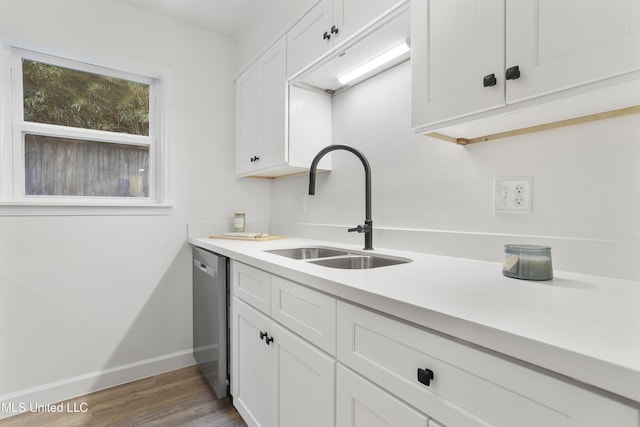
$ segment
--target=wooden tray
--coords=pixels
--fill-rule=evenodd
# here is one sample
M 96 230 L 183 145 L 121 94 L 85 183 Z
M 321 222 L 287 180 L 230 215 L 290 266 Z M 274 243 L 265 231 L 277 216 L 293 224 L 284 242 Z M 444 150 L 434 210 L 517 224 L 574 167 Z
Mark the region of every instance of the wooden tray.
M 240 240 L 247 241 L 267 241 L 272 240 L 283 239 L 287 236 L 277 235 L 257 236 L 253 237 L 243 236 L 238 236 L 216 235 L 212 235 L 208 238 L 215 239 Z

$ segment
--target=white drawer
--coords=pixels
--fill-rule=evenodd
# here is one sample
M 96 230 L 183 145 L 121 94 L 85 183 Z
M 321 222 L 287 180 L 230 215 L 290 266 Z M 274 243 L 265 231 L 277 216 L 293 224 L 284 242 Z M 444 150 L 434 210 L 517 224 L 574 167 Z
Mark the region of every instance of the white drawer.
M 298 284 L 276 276 L 271 276 L 271 317 L 302 337 L 333 356 L 336 354 L 336 299 Z
M 426 415 L 421 413 L 357 374 L 339 364 L 337 370 L 336 417 L 336 427 L 428 427 L 428 419 Z
M 243 300 L 264 313 L 269 315 L 270 307 L 270 274 L 266 272 L 244 264 L 231 260 L 231 277 L 233 295 Z
M 338 360 L 425 413 L 447 426 L 557 427 L 618 426 L 639 426 L 640 414 L 637 409 L 593 392 L 467 345 L 358 307 L 339 302 L 337 332 Z M 427 386 L 417 381 L 418 369 L 432 370 L 434 379 Z

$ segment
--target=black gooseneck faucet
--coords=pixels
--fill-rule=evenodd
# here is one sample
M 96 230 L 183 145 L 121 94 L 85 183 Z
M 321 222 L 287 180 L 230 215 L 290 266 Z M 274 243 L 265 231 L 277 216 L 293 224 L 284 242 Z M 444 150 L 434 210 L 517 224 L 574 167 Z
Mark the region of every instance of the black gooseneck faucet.
M 323 156 L 332 151 L 337 150 L 345 150 L 350 152 L 357 156 L 363 164 L 365 172 L 365 218 L 364 225 L 359 225 L 353 228 L 349 228 L 347 232 L 352 232 L 365 233 L 365 245 L 364 250 L 373 250 L 372 240 L 373 236 L 373 230 L 371 216 L 371 169 L 368 161 L 364 155 L 359 150 L 347 145 L 335 144 L 337 145 L 330 145 L 322 149 L 314 158 L 311 164 L 309 174 L 309 195 L 315 195 L 315 185 L 316 169 L 319 162 Z

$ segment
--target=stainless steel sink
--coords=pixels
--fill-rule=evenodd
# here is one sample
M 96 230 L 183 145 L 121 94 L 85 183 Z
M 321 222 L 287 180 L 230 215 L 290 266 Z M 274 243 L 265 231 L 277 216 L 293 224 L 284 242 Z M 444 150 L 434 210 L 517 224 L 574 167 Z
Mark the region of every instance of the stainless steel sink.
M 323 266 L 332 268 L 345 269 L 369 269 L 407 263 L 412 261 L 411 259 L 353 251 L 349 251 L 337 248 L 323 247 L 297 247 L 295 248 L 288 248 L 268 250 L 266 252 Z
M 297 248 L 291 248 L 268 250 L 266 252 L 295 259 L 305 260 L 339 256 L 348 254 L 348 252 L 336 249 L 323 247 L 299 247 Z
M 333 268 L 346 269 L 368 269 L 400 264 L 411 262 L 411 260 L 403 258 L 395 258 L 384 256 L 354 255 L 344 256 L 314 260 L 308 262 L 315 264 Z

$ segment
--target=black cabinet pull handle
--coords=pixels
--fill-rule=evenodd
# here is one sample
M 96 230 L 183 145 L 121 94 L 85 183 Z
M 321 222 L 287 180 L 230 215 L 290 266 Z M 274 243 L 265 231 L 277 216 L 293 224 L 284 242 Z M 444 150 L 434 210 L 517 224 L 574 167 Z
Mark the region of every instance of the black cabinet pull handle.
M 266 338 L 264 337 L 268 337 L 268 334 L 265 332 L 260 331 L 260 339 L 263 340 Z
M 250 160 L 252 163 L 258 161 L 260 158 L 258 156 L 254 156 L 250 158 Z
M 329 33 L 325 31 L 323 35 L 323 39 L 325 40 L 329 40 L 331 37 Z
M 265 341 L 267 345 L 270 345 L 274 340 L 274 338 L 267 335 L 267 337 Z
M 496 85 L 497 84 L 497 80 L 495 74 L 493 73 L 485 76 L 484 75 L 483 82 L 483 86 L 486 87 L 491 87 Z
M 430 386 L 430 382 L 434 379 L 434 373 L 432 370 L 428 369 L 424 369 L 418 368 L 417 372 L 417 376 L 418 382 L 419 382 L 427 386 Z
M 514 80 L 519 78 L 521 74 L 520 73 L 519 66 L 515 66 L 511 67 L 506 70 L 506 79 L 509 80 Z
M 331 28 L 331 34 L 338 34 L 339 30 L 338 29 L 334 24 Z

